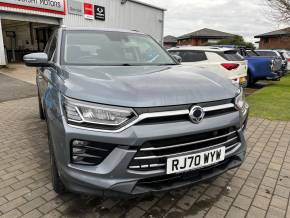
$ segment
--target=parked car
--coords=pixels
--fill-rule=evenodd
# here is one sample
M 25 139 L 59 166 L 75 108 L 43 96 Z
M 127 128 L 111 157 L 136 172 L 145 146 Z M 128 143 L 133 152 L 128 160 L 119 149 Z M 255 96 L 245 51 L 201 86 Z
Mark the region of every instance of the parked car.
M 206 47 L 198 46 L 184 46 L 172 48 L 168 50 L 171 55 L 176 55 L 181 57 L 182 64 L 190 66 L 197 66 L 202 67 L 212 72 L 214 72 L 222 76 L 226 77 L 243 86 L 247 86 L 247 63 L 244 59 L 236 50 L 228 48 L 221 48 L 210 46 L 204 46 Z
M 40 117 L 47 121 L 53 188 L 59 195 L 66 190 L 93 195 L 107 196 L 124 194 L 135 195 L 160 191 L 166 191 L 192 184 L 220 175 L 230 169 L 240 166 L 245 157 L 246 144 L 243 132 L 247 124 L 248 108 L 243 91 L 229 80 L 199 68 L 181 65 L 173 58 L 151 37 L 140 32 L 108 29 L 71 28 L 61 27 L 52 34 L 44 53 L 31 54 L 24 57 L 25 64 L 37 67 L 37 80 Z
M 278 50 L 281 55 L 287 62 L 287 71 L 289 71 L 290 69 L 290 52 L 286 50 Z
M 250 86 L 255 84 L 258 80 L 273 80 L 275 81 L 280 79 L 281 75 L 281 61 L 274 57 L 269 57 L 261 56 L 253 50 L 247 49 L 240 47 L 237 48 L 239 52 L 248 62 L 248 83 Z
M 254 85 L 257 81 L 262 80 L 273 80 L 275 81 L 280 79 L 281 75 L 281 61 L 275 59 L 277 58 L 273 57 L 263 57 L 261 56 L 252 49 L 249 49 L 244 46 L 232 45 L 215 45 L 218 47 L 225 48 L 229 48 L 236 49 L 244 58 L 244 59 L 248 61 L 248 77 L 247 75 L 248 86 L 250 86 Z
M 281 69 L 280 70 L 283 76 L 284 75 L 287 73 L 287 69 L 288 61 L 276 50 L 271 50 L 267 49 L 269 50 L 263 49 L 265 50 L 259 49 L 254 51 L 256 51 L 256 54 L 257 52 L 260 56 L 269 57 L 275 57 L 277 62 L 278 61 L 281 65 Z

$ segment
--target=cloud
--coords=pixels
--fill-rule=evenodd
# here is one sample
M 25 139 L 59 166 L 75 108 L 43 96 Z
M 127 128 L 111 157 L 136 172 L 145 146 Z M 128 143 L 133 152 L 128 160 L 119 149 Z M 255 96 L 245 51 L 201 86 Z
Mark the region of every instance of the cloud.
M 203 28 L 210 28 L 244 36 L 248 41 L 255 41 L 254 36 L 263 33 L 271 31 L 275 29 L 282 28 L 283 26 L 276 23 L 272 18 L 271 12 L 267 7 L 264 0 L 245 0 L 241 1 L 235 0 L 141 0 L 144 2 L 159 6 L 167 9 L 165 16 L 165 35 L 171 34 L 169 35 L 179 36 Z

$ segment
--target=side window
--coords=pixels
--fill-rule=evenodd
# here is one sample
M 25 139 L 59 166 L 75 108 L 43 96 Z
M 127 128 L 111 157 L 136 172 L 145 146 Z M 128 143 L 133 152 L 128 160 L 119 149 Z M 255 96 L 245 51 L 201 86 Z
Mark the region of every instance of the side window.
M 179 54 L 178 55 L 182 58 L 182 62 L 196 62 L 203 61 L 207 60 L 207 56 L 206 56 L 205 52 L 201 51 L 179 51 Z
M 231 51 L 226 51 L 222 53 L 217 53 L 225 59 L 229 61 L 242 61 L 245 59 L 242 57 L 243 56 L 239 54 L 238 51 L 233 50 Z

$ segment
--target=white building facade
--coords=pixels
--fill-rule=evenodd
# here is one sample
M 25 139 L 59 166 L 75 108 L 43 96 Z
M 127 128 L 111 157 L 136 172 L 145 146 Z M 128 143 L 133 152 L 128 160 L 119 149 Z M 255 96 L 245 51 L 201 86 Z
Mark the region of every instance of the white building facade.
M 152 36 L 162 44 L 164 25 L 164 16 L 165 10 L 136 0 L 0 0 L 0 65 L 5 65 L 11 62 L 20 62 L 25 54 L 32 52 L 42 51 L 53 29 L 58 26 L 63 25 L 71 27 L 89 27 L 112 28 L 134 30 L 144 32 Z

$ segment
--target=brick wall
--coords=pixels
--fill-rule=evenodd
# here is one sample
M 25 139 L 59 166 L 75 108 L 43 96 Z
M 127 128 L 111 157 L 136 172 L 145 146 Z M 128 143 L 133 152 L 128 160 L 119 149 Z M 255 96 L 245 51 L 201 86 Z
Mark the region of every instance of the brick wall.
M 290 51 L 290 36 L 285 36 L 281 37 L 265 38 L 261 38 L 260 41 L 260 49 L 289 49 Z
M 163 46 L 166 48 L 169 48 L 176 47 L 177 43 L 174 43 L 164 42 Z
M 186 45 L 199 46 L 207 44 L 208 40 L 209 39 L 198 39 L 193 38 L 189 39 L 186 39 L 178 40 L 178 45 Z

